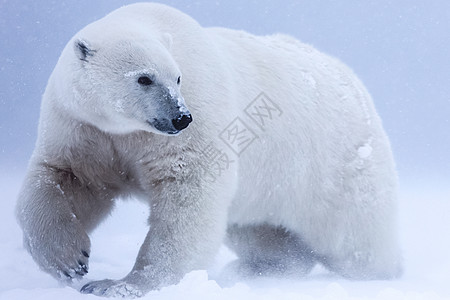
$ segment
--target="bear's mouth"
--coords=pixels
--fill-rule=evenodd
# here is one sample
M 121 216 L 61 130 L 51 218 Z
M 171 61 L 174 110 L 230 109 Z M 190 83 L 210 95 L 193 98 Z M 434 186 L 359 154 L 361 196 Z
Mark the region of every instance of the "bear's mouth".
M 147 123 L 150 125 L 160 133 L 170 135 L 176 135 L 189 126 L 189 125 L 193 120 L 192 116 L 187 109 L 179 112 L 175 117 L 171 119 L 165 118 L 154 118 L 151 120 L 147 120 Z
M 155 129 L 160 133 L 166 135 L 176 135 L 180 133 L 181 131 L 174 128 L 171 122 L 167 119 L 158 119 L 154 118 L 153 120 L 147 120 L 147 123 Z

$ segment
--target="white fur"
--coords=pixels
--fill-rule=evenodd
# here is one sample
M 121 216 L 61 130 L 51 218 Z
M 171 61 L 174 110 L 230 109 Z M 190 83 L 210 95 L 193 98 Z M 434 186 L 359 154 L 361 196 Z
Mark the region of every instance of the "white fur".
M 205 267 L 223 240 L 228 222 L 230 247 L 247 254 L 234 240 L 244 237 L 241 228 L 283 228 L 309 249 L 315 259 L 341 274 L 354 278 L 396 277 L 401 269 L 396 232 L 396 177 L 389 143 L 368 93 L 353 73 L 341 63 L 290 37 L 282 35 L 259 37 L 243 32 L 217 28 L 202 28 L 191 18 L 176 10 L 160 4 L 136 4 L 121 8 L 80 31 L 66 46 L 50 79 L 43 98 L 38 141 L 19 200 L 17 211 L 24 233 L 24 241 L 37 263 L 57 278 L 79 277 L 91 244 L 87 235 L 109 212 L 116 197 L 137 194 L 151 205 L 150 231 L 140 251 L 133 270 L 123 280 L 92 282 L 83 291 L 107 295 L 141 295 L 149 290 L 177 282 L 187 271 Z M 141 88 L 135 81 L 142 75 L 152 76 L 181 105 L 180 112 L 191 111 L 194 121 L 175 138 L 164 135 L 144 121 L 159 114 L 158 108 L 164 100 Z M 237 118 L 248 126 L 256 140 L 238 155 L 223 141 L 223 130 Z M 276 115 L 262 127 L 244 111 L 262 92 L 277 107 Z M 209 147 L 220 150 L 234 161 L 213 180 L 205 177 L 205 150 Z M 82 40 L 92 51 L 85 58 L 75 45 Z M 182 73 L 182 87 L 175 83 Z M 242 254 L 241 261 L 249 258 Z

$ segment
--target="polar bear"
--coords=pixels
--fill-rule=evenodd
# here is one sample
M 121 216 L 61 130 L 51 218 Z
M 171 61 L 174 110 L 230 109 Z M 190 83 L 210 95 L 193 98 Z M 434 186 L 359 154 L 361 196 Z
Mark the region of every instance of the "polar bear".
M 190 17 L 175 9 L 159 4 L 135 4 L 121 8 L 79 31 L 66 46 L 50 78 L 42 100 L 38 139 L 18 201 L 17 212 L 26 247 L 40 267 L 60 280 L 70 282 L 87 274 L 90 251 L 89 233 L 112 211 L 116 198 L 131 196 L 142 199 L 150 205 L 149 231 L 141 247 L 132 271 L 122 279 L 96 281 L 86 284 L 80 291 L 100 295 L 140 296 L 151 290 L 176 283 L 190 270 L 206 268 L 224 240 L 237 255 L 237 269 L 247 275 L 306 274 L 318 262 L 342 276 L 357 279 L 391 278 L 400 275 L 401 263 L 396 227 L 396 175 L 389 143 L 369 95 L 357 77 L 343 64 L 288 36 L 278 35 L 258 37 L 245 32 L 218 28 L 203 28 Z

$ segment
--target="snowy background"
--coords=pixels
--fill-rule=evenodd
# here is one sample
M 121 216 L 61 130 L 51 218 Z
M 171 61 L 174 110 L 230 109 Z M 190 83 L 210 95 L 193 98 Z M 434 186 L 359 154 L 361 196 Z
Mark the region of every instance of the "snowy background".
M 450 1 L 386 0 L 256 1 L 223 0 L 213 1 L 189 1 L 175 0 L 164 2 L 189 14 L 204 26 L 220 26 L 246 30 L 255 34 L 286 33 L 342 60 L 356 72 L 366 85 L 374 100 L 391 140 L 400 177 L 401 235 L 405 261 L 405 274 L 400 280 L 391 281 L 351 282 L 318 268 L 307 278 L 299 280 L 264 278 L 221 286 L 215 281 L 221 267 L 234 257 L 224 247 L 218 256 L 216 264 L 207 271 L 199 271 L 188 274 L 181 283 L 146 295 L 148 299 L 422 299 L 450 299 L 450 25 Z M 83 0 L 74 1 L 48 0 L 34 1 L 0 0 L 0 225 L 0 299 L 94 299 L 94 296 L 80 295 L 75 289 L 61 286 L 49 276 L 41 272 L 21 246 L 21 233 L 14 219 L 13 206 L 36 138 L 40 99 L 49 76 L 66 42 L 82 27 L 130 1 L 106 0 L 99 1 Z M 93 245 L 88 279 L 119 278 L 129 272 L 146 231 L 146 207 L 131 201 L 119 204 L 112 217 L 92 235 Z

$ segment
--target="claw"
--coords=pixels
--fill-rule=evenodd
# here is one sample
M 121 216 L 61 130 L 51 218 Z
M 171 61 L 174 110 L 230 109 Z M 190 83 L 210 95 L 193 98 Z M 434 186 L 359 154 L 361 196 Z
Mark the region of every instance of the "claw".
M 77 275 L 82 277 L 83 276 L 87 274 L 87 271 L 84 269 L 78 269 L 76 270 L 75 271 L 75 272 Z
M 79 267 L 84 271 L 86 272 L 84 273 L 88 273 L 88 268 L 86 264 L 81 261 L 78 261 Z
M 83 276 L 87 274 L 88 272 L 88 266 L 87 268 L 86 264 L 79 260 L 78 262 L 79 266 L 75 269 L 74 270 L 75 274 L 79 276 Z
M 86 274 L 88 273 L 88 267 L 84 265 L 83 267 L 82 265 L 82 269 L 85 275 Z
M 103 288 L 101 291 L 93 285 L 91 283 L 87 283 L 89 284 L 84 285 L 80 290 L 81 293 L 88 294 L 104 295 L 107 289 L 108 288 Z M 96 288 L 98 290 L 95 292 Z
M 80 290 L 81 293 L 88 294 L 92 294 L 94 290 L 94 288 L 88 283 L 89 284 L 85 284 Z
M 143 291 L 136 285 L 127 283 L 120 280 L 116 281 L 106 279 L 106 280 L 90 282 L 83 286 L 80 290 L 81 293 L 88 294 L 93 294 L 99 296 L 115 297 L 130 298 L 135 298 L 140 297 L 144 295 Z
M 68 272 L 64 271 L 62 272 L 63 274 L 64 275 L 70 280 L 74 279 L 73 278 Z

